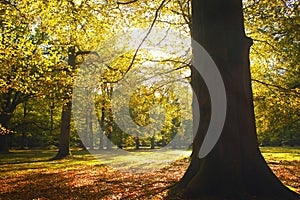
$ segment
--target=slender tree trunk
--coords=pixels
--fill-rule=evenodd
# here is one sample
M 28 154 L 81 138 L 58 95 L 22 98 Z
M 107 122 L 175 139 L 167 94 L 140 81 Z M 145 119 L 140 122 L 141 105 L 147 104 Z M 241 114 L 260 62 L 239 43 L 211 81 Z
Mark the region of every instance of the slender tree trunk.
M 155 139 L 153 135 L 150 140 L 151 142 L 150 148 L 153 149 L 155 148 Z
M 109 134 L 107 134 L 106 145 L 107 145 L 106 148 L 107 150 L 111 150 L 112 148 L 111 140 L 112 136 L 112 135 L 111 131 L 106 132 Z
M 0 154 L 5 154 L 9 153 L 8 140 L 8 135 L 0 135 Z
M 50 106 L 50 127 L 49 134 L 52 138 L 53 134 L 54 122 L 53 115 L 54 117 L 54 105 L 55 107 L 54 103 L 54 99 L 53 99 Z
M 61 159 L 71 155 L 70 150 L 70 132 L 71 114 L 71 110 L 72 106 L 71 101 L 70 101 L 63 106 L 61 122 L 61 130 L 59 142 L 59 150 L 58 154 L 52 159 Z
M 89 114 L 88 118 L 89 118 L 88 126 L 90 138 L 90 150 L 94 150 L 94 138 L 93 131 L 93 127 L 92 122 L 93 124 L 92 119 L 92 113 L 90 110 Z
M 26 137 L 26 132 L 24 128 L 22 129 L 21 144 L 21 149 L 23 150 L 25 149 Z M 27 104 L 25 100 L 23 110 L 23 120 L 25 123 L 27 112 Z
M 21 150 L 25 150 L 26 142 L 27 137 L 26 136 L 26 132 L 24 131 L 22 131 L 21 140 L 21 147 L 20 148 Z
M 105 122 L 104 124 L 105 116 L 105 109 L 106 108 L 102 107 L 101 114 L 101 119 L 100 124 L 101 122 L 101 127 L 99 128 L 103 129 L 99 131 L 99 140 L 100 138 L 99 145 L 99 150 L 103 150 L 104 148 L 104 141 L 103 143 L 104 135 L 104 130 L 105 130 L 104 126 Z
M 8 134 L 3 134 L 5 135 L 0 135 L 0 154 L 5 154 L 9 153 L 8 136 Z M 12 116 L 12 114 L 1 114 L 0 117 L 0 123 L 3 127 L 7 129 L 8 128 L 8 124 Z
M 104 141 L 103 143 L 104 138 L 104 136 L 103 138 L 104 133 L 105 132 L 101 131 L 99 133 L 99 141 L 100 139 L 99 144 L 99 150 L 103 150 L 104 148 Z
M 182 179 L 172 191 L 179 191 L 183 192 L 184 196 L 194 199 L 250 199 L 273 200 L 293 200 L 300 199 L 299 195 L 291 191 L 280 182 L 267 165 L 259 150 L 256 135 L 250 73 L 249 66 L 249 49 L 252 43 L 251 39 L 245 36 L 244 30 L 241 0 L 192 0 L 193 18 L 192 35 L 194 40 L 200 43 L 208 52 L 212 57 L 216 64 L 222 76 L 227 94 L 227 110 L 224 128 L 218 142 L 214 148 L 205 158 L 199 159 L 198 154 L 210 120 L 210 103 L 207 89 L 200 75 L 192 68 L 192 85 L 199 101 L 201 123 L 193 143 L 193 148 L 192 159 L 190 165 Z
M 118 137 L 117 144 L 118 148 L 122 149 L 123 147 L 123 135 L 122 130 L 118 129 L 120 128 L 116 126 L 116 124 L 113 125 L 116 127 L 115 130 L 116 134 Z
M 140 149 L 140 141 L 138 136 L 136 136 L 135 139 L 135 148 L 136 150 Z
M 61 159 L 70 155 L 71 155 L 70 148 L 70 134 L 71 114 L 72 107 L 71 98 L 71 86 L 67 84 L 66 88 L 68 88 L 65 90 L 66 94 L 65 93 L 64 101 L 66 102 L 63 106 L 62 110 L 61 125 L 61 130 L 59 142 L 59 150 L 58 154 L 52 159 Z M 72 46 L 68 48 L 68 65 L 73 69 L 75 69 L 75 59 L 76 57 L 75 52 L 75 48 L 76 47 Z M 67 74 L 70 74 L 70 69 L 66 69 Z
M 109 120 L 107 123 L 106 129 L 107 137 L 107 149 L 110 150 L 112 149 L 112 140 L 114 128 L 113 127 L 113 114 L 111 106 L 107 109 L 107 113 L 106 114 Z M 107 92 L 107 96 L 109 99 L 110 100 L 112 99 L 113 89 L 112 85 L 110 83 L 109 87 L 106 88 Z

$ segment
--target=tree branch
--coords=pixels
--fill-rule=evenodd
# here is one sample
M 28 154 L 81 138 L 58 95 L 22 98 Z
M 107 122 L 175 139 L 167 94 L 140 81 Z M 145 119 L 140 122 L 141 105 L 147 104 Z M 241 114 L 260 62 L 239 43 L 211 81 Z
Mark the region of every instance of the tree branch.
M 125 5 L 137 2 L 139 0 L 130 0 L 132 1 L 125 2 L 121 2 L 117 1 L 117 4 L 121 5 Z
M 137 55 L 141 47 L 146 40 L 150 34 L 158 17 L 159 13 L 159 12 L 163 6 L 165 4 L 166 0 L 163 0 L 162 2 L 156 11 L 155 14 L 154 18 L 146 35 L 141 42 L 135 52 L 135 54 L 134 54 L 131 62 L 127 69 L 123 75 L 121 79 L 126 75 L 133 65 L 136 57 L 137 57 Z
M 296 88 L 286 88 L 276 85 L 268 83 L 255 79 L 250 79 L 253 81 L 264 85 L 273 87 L 289 92 L 293 92 L 297 94 L 300 94 L 300 93 L 294 90 Z
M 85 55 L 92 54 L 97 56 L 98 57 L 99 57 L 98 53 L 95 51 L 80 51 L 76 52 L 76 55 L 75 56 L 81 55 Z

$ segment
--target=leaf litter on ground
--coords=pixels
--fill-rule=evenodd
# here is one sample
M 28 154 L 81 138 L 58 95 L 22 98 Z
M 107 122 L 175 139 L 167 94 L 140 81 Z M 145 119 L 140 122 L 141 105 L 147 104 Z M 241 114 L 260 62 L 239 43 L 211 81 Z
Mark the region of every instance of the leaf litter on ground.
M 122 172 L 111 168 L 102 164 L 89 155 L 74 155 L 73 158 L 56 161 L 52 161 L 42 160 L 15 164 L 11 163 L 0 163 L 0 199 L 6 200 L 23 199 L 53 200 L 68 199 L 126 199 L 165 199 L 170 188 L 174 184 L 183 176 L 189 164 L 189 158 L 180 159 L 169 165 L 156 171 L 150 171 L 147 173 L 142 173 Z M 267 160 L 270 167 L 283 183 L 300 194 L 300 161 L 290 161 L 276 162 Z

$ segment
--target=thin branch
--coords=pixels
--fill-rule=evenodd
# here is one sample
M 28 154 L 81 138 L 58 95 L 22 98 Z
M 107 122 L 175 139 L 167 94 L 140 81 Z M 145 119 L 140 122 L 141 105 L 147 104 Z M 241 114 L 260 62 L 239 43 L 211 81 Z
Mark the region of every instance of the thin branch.
M 147 61 L 156 62 L 169 62 L 181 64 L 186 65 L 183 67 L 189 66 L 187 67 L 191 67 L 191 63 L 189 62 L 185 62 L 177 60 L 169 59 L 160 60 L 152 59 L 146 59 L 148 58 L 144 59 Z
M 166 2 L 168 0 L 163 0 L 159 7 L 157 9 L 155 13 L 154 19 L 153 20 L 148 31 L 137 48 L 128 67 L 124 73 L 122 73 L 122 77 L 118 80 L 114 81 L 107 81 L 104 83 L 116 83 L 123 79 L 124 79 L 125 75 L 129 72 L 133 65 L 136 59 L 138 53 L 141 47 L 144 43 L 150 34 L 158 17 L 159 13 L 159 12 L 162 8 Z
M 130 0 L 132 1 L 125 2 L 121 2 L 117 1 L 117 4 L 121 5 L 125 5 L 137 2 L 139 0 Z
M 273 87 L 289 92 L 293 92 L 300 95 L 300 93 L 294 90 L 294 88 L 286 88 L 276 85 L 268 83 L 255 79 L 250 79 L 253 81 L 267 86 L 267 87 L 271 86 L 269 87 Z
M 299 83 L 297 84 L 296 84 L 290 88 L 293 89 L 300 88 L 300 83 Z
M 171 25 L 186 25 L 186 22 L 177 22 L 179 23 L 175 22 L 171 22 L 166 20 L 157 20 L 157 22 L 165 23 Z
M 156 11 L 155 14 L 152 24 L 151 24 L 149 29 L 146 35 L 141 42 L 135 52 L 135 54 L 134 54 L 131 62 L 127 69 L 123 75 L 123 77 L 122 77 L 123 79 L 125 75 L 126 75 L 133 65 L 136 57 L 137 57 L 137 55 L 141 47 L 144 43 L 150 34 L 158 17 L 159 13 L 159 12 L 162 8 L 166 1 L 167 0 L 163 0 L 162 2 Z
M 33 121 L 33 122 L 30 123 L 32 124 L 38 128 L 44 131 L 53 131 L 57 129 L 58 129 L 58 127 L 54 128 L 43 127 L 41 126 L 37 123 Z
M 75 56 L 81 55 L 85 55 L 92 54 L 97 56 L 98 57 L 99 57 L 98 53 L 95 51 L 80 51 L 76 52 L 76 55 Z
M 17 6 L 18 5 L 16 5 L 11 2 L 7 0 L 4 0 L 3 3 L 4 4 L 12 6 L 13 8 L 17 10 L 22 17 L 24 17 L 24 15 L 21 11 Z
M 177 2 L 179 5 L 180 9 L 182 13 L 182 15 L 185 21 L 188 25 L 191 31 L 191 15 L 186 14 L 184 11 L 183 5 L 181 4 L 180 0 L 177 0 Z
M 278 52 L 279 51 L 275 46 L 271 44 L 267 41 L 266 40 L 254 39 L 252 37 L 252 40 L 258 42 L 265 43 L 271 47 L 272 47 L 272 49 Z

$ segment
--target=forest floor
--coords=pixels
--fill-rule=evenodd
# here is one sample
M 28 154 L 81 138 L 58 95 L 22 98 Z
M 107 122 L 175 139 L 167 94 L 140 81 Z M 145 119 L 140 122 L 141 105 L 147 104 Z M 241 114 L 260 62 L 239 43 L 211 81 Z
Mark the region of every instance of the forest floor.
M 12 150 L 10 154 L 1 157 L 0 162 L 0 199 L 6 200 L 23 199 L 30 199 L 41 200 L 52 199 L 56 200 L 65 199 L 164 199 L 170 187 L 181 178 L 189 164 L 189 159 L 186 157 L 178 160 L 155 171 L 150 170 L 145 173 L 136 173 L 123 171 L 119 171 L 103 164 L 105 162 L 104 158 L 96 159 L 86 151 L 80 151 L 76 150 L 72 151 L 73 154 L 71 158 L 55 161 L 48 160 L 54 156 L 56 152 L 52 150 Z M 270 167 L 283 183 L 296 192 L 300 193 L 300 148 L 264 147 L 261 150 Z

